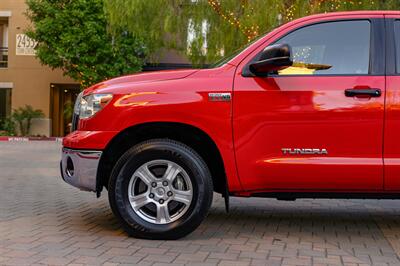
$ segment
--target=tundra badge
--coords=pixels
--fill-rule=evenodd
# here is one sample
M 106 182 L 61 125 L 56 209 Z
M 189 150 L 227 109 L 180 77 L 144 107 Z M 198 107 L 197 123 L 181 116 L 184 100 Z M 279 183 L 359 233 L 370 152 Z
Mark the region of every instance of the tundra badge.
M 282 148 L 282 153 L 285 155 L 316 155 L 314 154 L 323 155 L 328 155 L 328 153 L 327 149 L 320 149 L 302 148 L 303 149 L 297 148 Z

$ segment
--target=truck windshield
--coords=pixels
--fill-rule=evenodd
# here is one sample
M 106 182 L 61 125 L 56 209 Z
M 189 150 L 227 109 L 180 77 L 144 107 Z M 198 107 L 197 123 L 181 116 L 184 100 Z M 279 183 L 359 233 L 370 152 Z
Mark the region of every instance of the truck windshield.
M 224 57 L 216 62 L 206 66 L 203 68 L 216 68 L 222 66 L 227 63 L 232 59 L 242 52 L 244 50 L 263 37 L 266 34 L 262 34 L 250 42 L 244 45 L 228 55 Z
M 246 48 L 249 46 L 247 45 L 244 47 L 242 47 L 236 50 L 227 56 L 224 57 L 218 61 L 210 65 L 206 66 L 206 68 L 216 68 L 221 66 L 225 64 L 235 57 L 237 55 Z

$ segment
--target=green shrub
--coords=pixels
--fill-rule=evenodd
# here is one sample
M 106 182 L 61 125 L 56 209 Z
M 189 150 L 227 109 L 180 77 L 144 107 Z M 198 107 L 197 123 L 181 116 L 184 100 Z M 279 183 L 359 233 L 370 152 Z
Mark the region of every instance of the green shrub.
M 11 117 L 7 117 L 5 118 L 0 120 L 0 135 L 5 136 L 15 136 L 16 134 L 15 127 L 15 123 Z
M 44 113 L 39 109 L 33 109 L 33 107 L 29 105 L 25 105 L 25 107 L 18 107 L 20 108 L 14 110 L 12 114 L 12 118 L 19 127 L 19 130 L 22 136 L 26 136 L 29 135 L 31 126 L 32 119 L 36 118 L 40 118 L 44 117 Z

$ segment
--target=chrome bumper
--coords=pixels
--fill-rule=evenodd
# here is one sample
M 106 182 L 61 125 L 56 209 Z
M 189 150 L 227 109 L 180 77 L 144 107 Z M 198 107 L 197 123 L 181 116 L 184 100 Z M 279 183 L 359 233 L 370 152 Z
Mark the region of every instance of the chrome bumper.
M 96 180 L 97 172 L 99 161 L 101 157 L 102 151 L 75 150 L 66 148 L 62 148 L 62 159 L 60 164 L 61 170 L 61 176 L 65 182 L 82 190 L 96 192 Z

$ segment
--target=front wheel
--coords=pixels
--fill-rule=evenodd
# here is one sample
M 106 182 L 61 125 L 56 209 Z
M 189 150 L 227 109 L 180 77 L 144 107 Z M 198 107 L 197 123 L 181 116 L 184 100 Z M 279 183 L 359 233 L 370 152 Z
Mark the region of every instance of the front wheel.
M 182 143 L 166 139 L 158 139 L 141 143 L 128 150 L 118 161 L 112 172 L 109 184 L 109 201 L 114 214 L 119 218 L 124 228 L 131 236 L 149 239 L 178 239 L 190 233 L 198 227 L 207 214 L 212 203 L 213 187 L 209 169 L 203 160 L 194 150 Z

